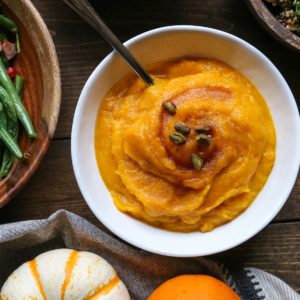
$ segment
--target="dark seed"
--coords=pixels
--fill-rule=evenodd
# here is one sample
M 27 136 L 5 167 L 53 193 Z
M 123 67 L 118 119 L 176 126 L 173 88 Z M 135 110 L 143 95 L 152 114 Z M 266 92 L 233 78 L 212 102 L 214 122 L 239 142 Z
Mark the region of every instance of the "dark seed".
M 195 129 L 196 132 L 201 134 L 202 133 L 208 133 L 211 129 L 211 127 L 207 125 L 207 126 L 200 127 L 196 128 Z
M 165 111 L 172 115 L 175 115 L 176 113 L 176 106 L 173 102 L 167 101 L 166 101 L 162 103 L 162 106 Z
M 174 125 L 175 130 L 180 133 L 184 135 L 188 135 L 190 133 L 190 129 L 185 123 L 180 121 L 176 121 Z
M 207 147 L 211 144 L 212 138 L 210 135 L 205 134 L 201 134 L 196 137 L 196 141 L 203 146 Z
M 182 144 L 186 143 L 186 139 L 181 133 L 175 132 L 173 134 L 172 132 L 169 136 L 169 139 L 175 144 Z
M 191 158 L 193 166 L 195 170 L 201 170 L 201 169 L 203 165 L 203 159 L 198 155 L 194 153 L 192 155 L 191 153 Z

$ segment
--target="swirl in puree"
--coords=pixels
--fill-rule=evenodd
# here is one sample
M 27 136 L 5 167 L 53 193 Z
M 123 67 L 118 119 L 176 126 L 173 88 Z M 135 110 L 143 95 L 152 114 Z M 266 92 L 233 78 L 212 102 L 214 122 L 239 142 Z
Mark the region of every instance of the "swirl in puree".
M 274 165 L 276 137 L 271 115 L 264 99 L 251 82 L 236 70 L 221 62 L 211 59 L 182 59 L 176 61 L 161 63 L 151 67 L 149 71 L 154 78 L 155 82 L 154 86 L 146 87 L 143 82 L 135 77 L 125 78 L 115 85 L 106 96 L 101 105 L 97 119 L 95 133 L 95 144 L 96 156 L 100 172 L 119 210 L 151 225 L 173 231 L 187 232 L 196 231 L 207 232 L 235 218 L 249 206 L 263 187 Z

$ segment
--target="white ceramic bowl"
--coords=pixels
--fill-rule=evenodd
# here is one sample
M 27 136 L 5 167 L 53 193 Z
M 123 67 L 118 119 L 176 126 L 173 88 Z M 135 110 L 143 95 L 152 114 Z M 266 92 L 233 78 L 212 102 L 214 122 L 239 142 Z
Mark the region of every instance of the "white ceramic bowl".
M 176 233 L 163 230 L 145 224 L 118 211 L 114 205 L 111 197 L 99 173 L 95 156 L 94 145 L 94 136 L 95 122 L 100 103 L 113 84 L 130 72 L 129 68 L 116 53 L 111 53 L 105 58 L 91 75 L 82 92 L 77 106 L 73 122 L 71 147 L 74 172 L 80 189 L 88 205 L 99 220 L 115 234 L 124 240 L 138 247 L 155 253 L 172 256 L 185 257 L 207 255 L 223 251 L 238 245 L 250 238 L 265 227 L 277 214 L 287 199 L 295 181 L 298 172 L 300 159 L 300 130 L 299 113 L 293 96 L 285 80 L 270 60 L 255 48 L 246 42 L 230 34 L 209 28 L 192 26 L 170 26 L 149 31 L 131 39 L 125 44 L 144 66 L 157 62 L 187 56 L 216 58 L 232 66 L 249 78 L 265 97 L 272 114 L 276 129 L 277 140 L 275 165 L 266 184 L 253 203 L 247 210 L 234 220 L 208 233 Z M 103 136 L 108 140 L 111 136 Z

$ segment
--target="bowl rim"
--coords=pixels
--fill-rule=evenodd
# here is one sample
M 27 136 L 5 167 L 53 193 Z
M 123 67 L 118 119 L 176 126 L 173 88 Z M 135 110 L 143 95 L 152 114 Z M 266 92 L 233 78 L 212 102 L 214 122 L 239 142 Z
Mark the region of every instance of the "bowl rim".
M 267 7 L 262 0 L 245 0 L 246 3 L 253 15 L 256 19 L 269 34 L 278 41 L 290 49 L 295 51 L 299 53 L 300 51 L 300 37 L 286 29 L 275 17 Z M 272 26 L 267 22 L 272 22 L 273 26 Z
M 102 219 L 98 214 L 93 200 L 89 199 L 87 191 L 81 180 L 80 170 L 78 161 L 79 157 L 76 148 L 79 138 L 77 135 L 79 124 L 80 115 L 85 103 L 85 100 L 89 90 L 98 76 L 116 54 L 113 50 L 100 63 L 92 73 L 88 79 L 82 91 L 77 104 L 73 120 L 71 136 L 71 152 L 72 164 L 76 180 L 83 197 L 87 204 L 99 221 L 113 233 L 123 240 L 141 249 L 162 255 L 177 257 L 192 257 L 209 255 L 219 253 L 235 247 L 248 240 L 259 232 L 270 223 L 270 222 L 278 213 L 287 200 L 296 180 L 300 164 L 300 140 L 296 145 L 299 150 L 295 159 L 294 167 L 291 171 L 291 179 L 289 186 L 285 188 L 285 194 L 277 208 L 268 219 L 266 219 L 259 226 L 252 230 L 250 234 L 242 236 L 239 240 L 233 243 L 229 243 L 224 246 L 220 247 L 215 251 L 208 251 L 199 253 L 199 251 L 191 251 L 184 253 L 178 253 L 175 251 L 163 251 L 150 246 L 145 246 L 142 241 L 137 241 L 129 235 L 124 234 L 110 223 Z M 287 83 L 279 71 L 274 65 L 263 53 L 253 46 L 240 38 L 226 32 L 208 27 L 189 25 L 172 25 L 158 28 L 144 32 L 126 41 L 124 45 L 128 47 L 148 37 L 174 31 L 201 32 L 214 34 L 238 43 L 249 49 L 266 62 L 271 69 L 279 78 L 285 90 L 292 101 L 292 109 L 297 113 L 298 117 L 296 131 L 300 134 L 300 121 L 299 114 L 295 99 Z
M 54 113 L 48 123 L 48 136 L 44 140 L 44 141 L 31 165 L 23 175 L 22 180 L 18 180 L 16 184 L 12 187 L 4 194 L 0 196 L 0 208 L 6 205 L 27 183 L 35 172 L 46 153 L 49 147 L 52 138 L 56 129 L 58 121 L 61 104 L 61 77 L 58 59 L 54 43 L 50 33 L 41 15 L 30 0 L 20 0 L 20 4 L 23 9 L 31 12 L 32 20 L 36 25 L 36 34 L 43 37 L 44 49 L 52 69 L 50 73 L 51 79 L 47 81 L 52 83 L 52 100 L 54 108 Z M 14 13 L 14 11 L 10 8 L 8 4 L 10 0 L 3 0 L 3 4 Z M 6 177 L 9 178 L 10 174 Z

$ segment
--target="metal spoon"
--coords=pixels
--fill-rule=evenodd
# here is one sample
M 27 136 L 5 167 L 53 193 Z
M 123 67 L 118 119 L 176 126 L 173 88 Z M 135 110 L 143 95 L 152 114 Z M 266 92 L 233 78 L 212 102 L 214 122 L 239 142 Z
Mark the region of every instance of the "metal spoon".
M 128 50 L 107 26 L 100 17 L 91 5 L 87 0 L 62 0 L 70 7 L 90 25 L 115 49 L 130 66 L 141 79 L 148 85 L 153 85 L 153 80 L 151 77 L 143 68 Z

